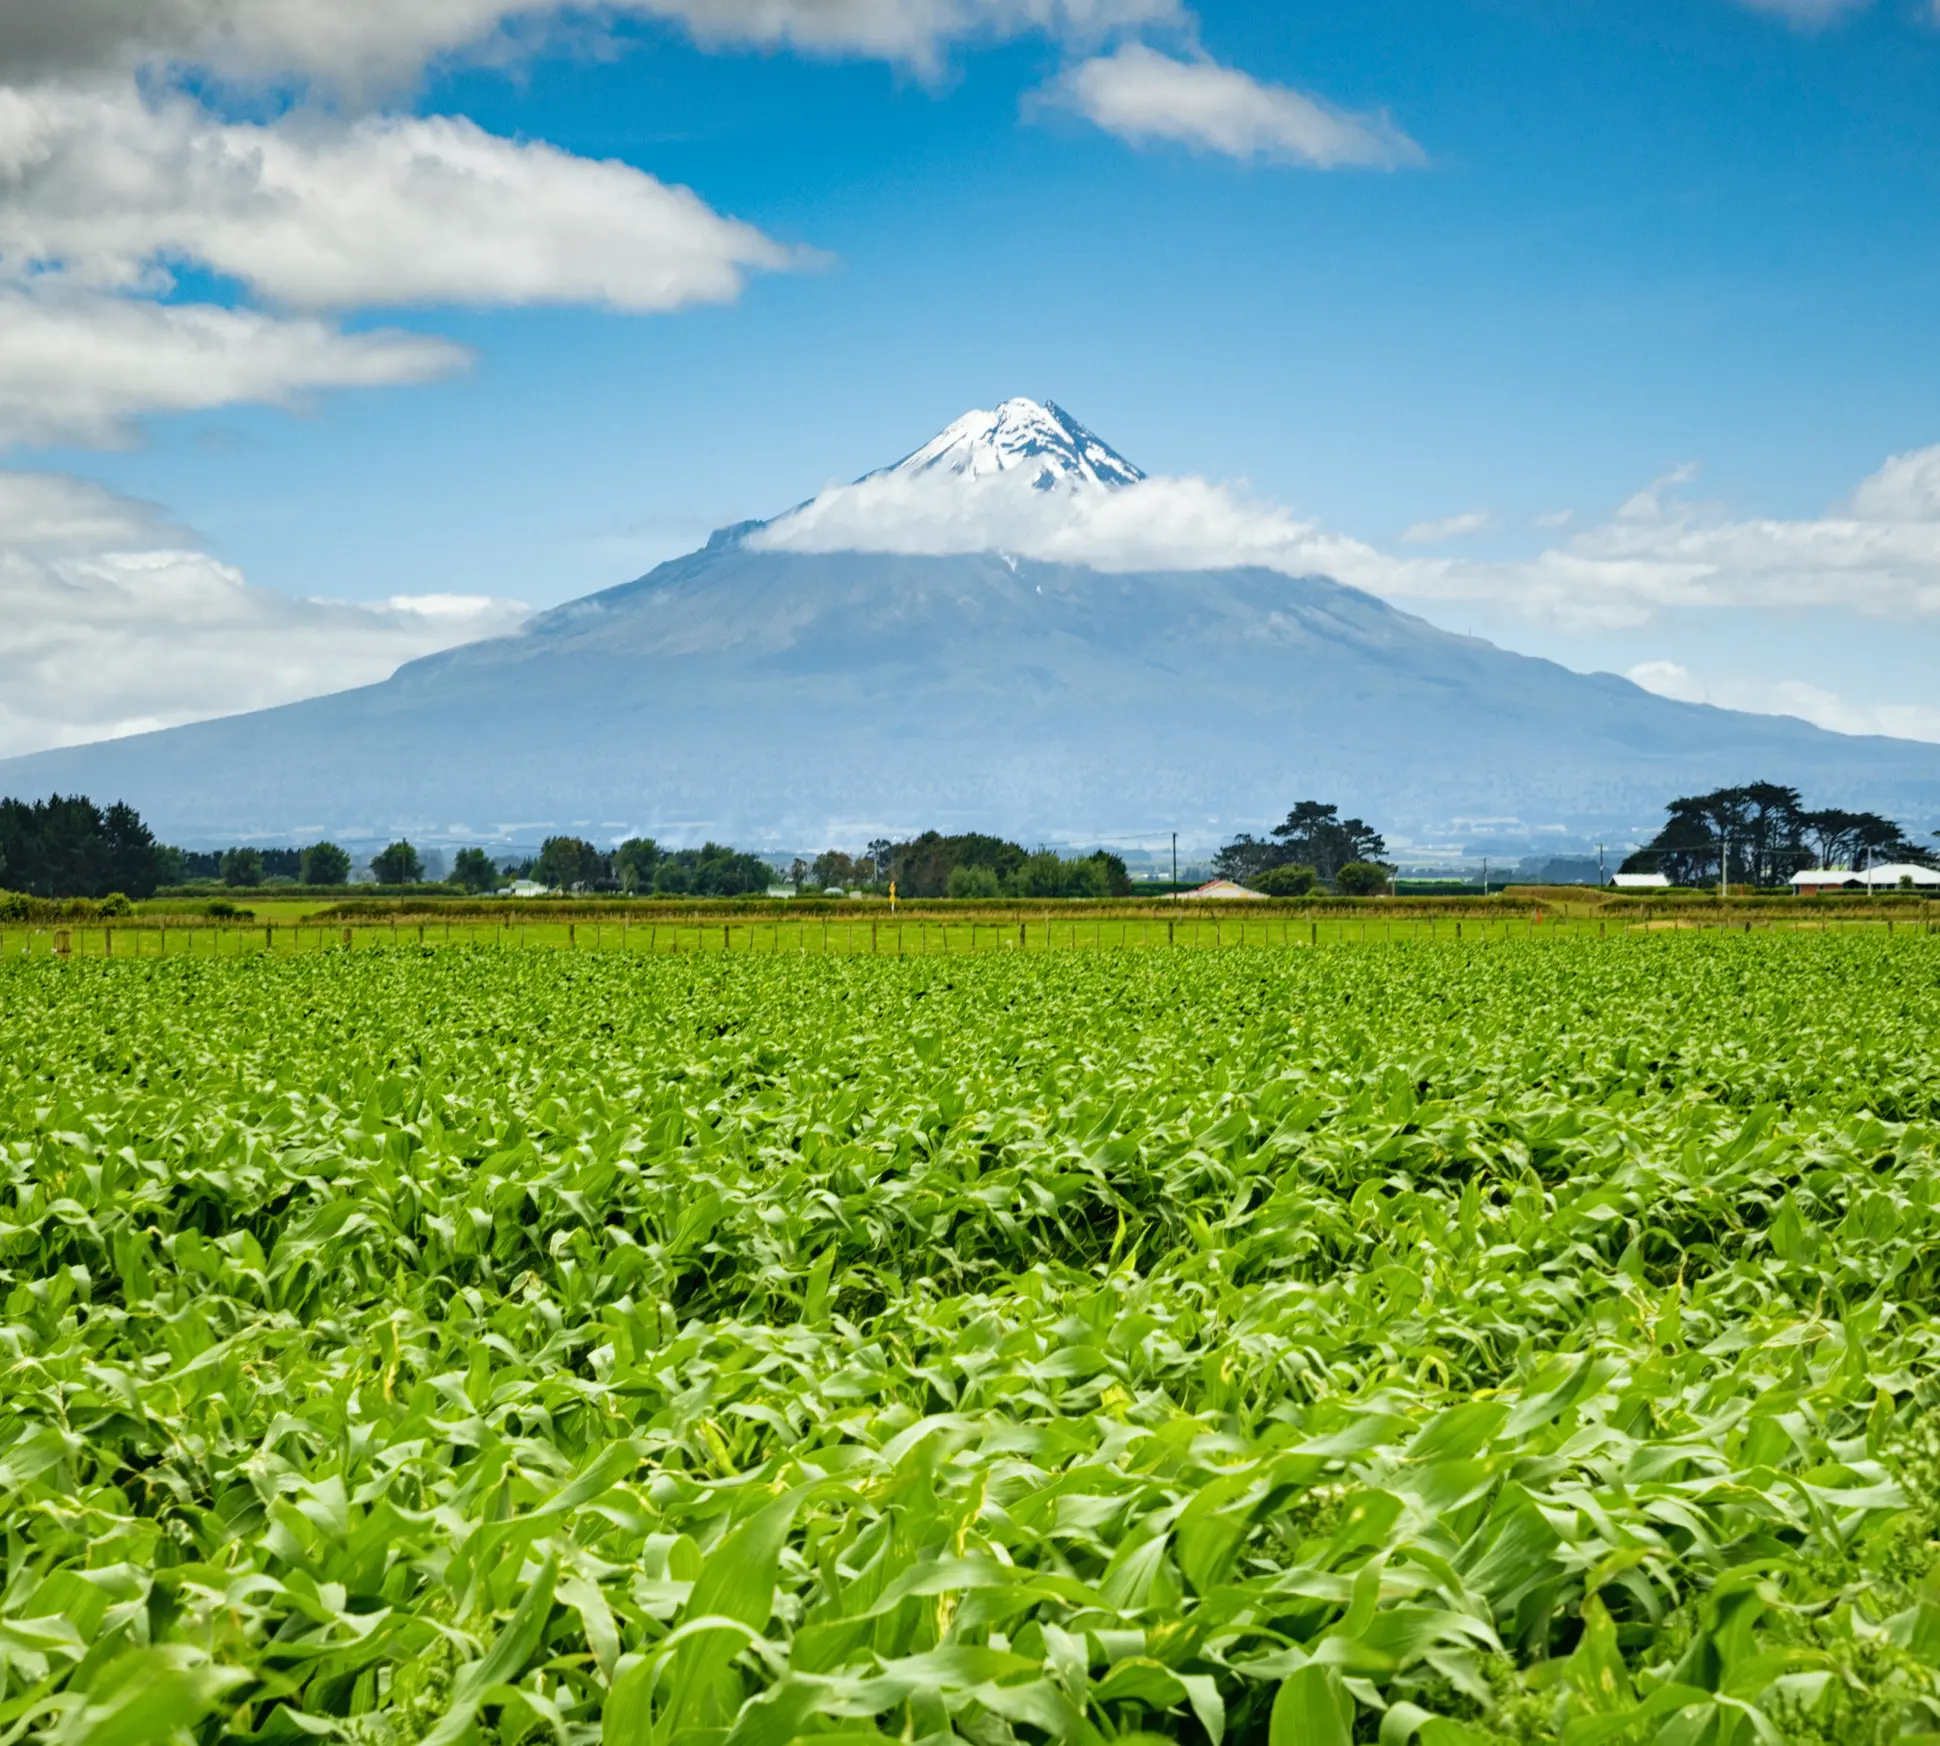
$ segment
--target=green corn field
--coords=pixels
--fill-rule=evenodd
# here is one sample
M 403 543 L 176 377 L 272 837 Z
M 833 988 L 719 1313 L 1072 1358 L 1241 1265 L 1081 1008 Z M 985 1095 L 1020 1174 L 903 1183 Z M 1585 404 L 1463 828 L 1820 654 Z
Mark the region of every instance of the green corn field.
M 1940 1741 L 1940 940 L 1914 930 L 1318 941 L 1299 931 L 1222 951 L 796 951 L 504 950 L 504 942 L 0 958 L 0 1742 L 745 1746 L 1156 1741 L 1282 1746 Z

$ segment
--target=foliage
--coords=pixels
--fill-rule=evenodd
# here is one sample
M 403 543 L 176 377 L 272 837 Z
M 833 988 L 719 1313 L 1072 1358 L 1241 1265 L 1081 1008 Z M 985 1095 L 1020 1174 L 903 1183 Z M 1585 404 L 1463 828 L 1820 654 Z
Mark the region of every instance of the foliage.
M 872 883 L 875 875 L 874 863 L 866 858 L 858 860 L 841 851 L 829 850 L 817 855 L 810 866 L 809 879 L 816 889 L 822 891 L 833 889 L 850 890 Z
M 571 836 L 558 835 L 546 838 L 531 876 L 540 883 L 562 891 L 589 890 L 605 882 L 608 876 L 608 857 L 592 843 Z
M 656 866 L 653 889 L 656 894 L 728 897 L 765 893 L 775 878 L 774 870 L 760 857 L 710 842 L 698 850 L 679 850 L 663 854 Z
M 1109 875 L 1103 862 L 1093 858 L 1064 858 L 1051 851 L 1042 850 L 1028 856 L 1003 882 L 1004 894 L 1019 898 L 1099 898 L 1108 895 Z
M 1100 849 L 1087 858 L 1096 863 L 1103 870 L 1105 886 L 1104 895 L 1111 897 L 1125 897 L 1131 895 L 1133 887 L 1127 866 L 1122 857 Z
M 1004 839 L 976 833 L 950 836 L 931 831 L 903 844 L 874 844 L 871 858 L 857 863 L 833 851 L 815 863 L 819 874 L 827 861 L 830 872 L 848 871 L 853 882 L 861 882 L 870 867 L 884 867 L 902 897 L 913 899 L 949 897 L 984 898 L 1001 896 L 1024 900 L 1125 896 L 1133 889 L 1123 859 L 1102 849 L 1087 856 L 1066 858 L 1043 848 L 1034 853 Z M 845 883 L 837 876 L 823 882 L 832 885 Z
M 39 898 L 99 898 L 117 890 L 143 898 L 155 891 L 165 866 L 161 850 L 135 810 L 120 802 L 103 810 L 85 797 L 53 795 L 42 801 L 0 800 L 0 872 L 12 888 Z
M 475 847 L 460 849 L 454 858 L 451 874 L 448 882 L 459 890 L 475 895 L 497 889 L 500 873 L 484 849 Z
M 662 851 L 654 839 L 632 838 L 621 843 L 613 855 L 613 877 L 621 889 L 630 892 L 652 890 L 655 872 L 662 857 Z
M 352 870 L 352 861 L 349 853 L 332 841 L 325 840 L 301 850 L 297 877 L 307 886 L 333 887 L 347 884 Z
M 933 830 L 901 844 L 873 843 L 870 864 L 880 870 L 879 877 L 895 883 L 901 895 L 910 899 L 947 896 L 951 874 L 958 867 L 982 867 L 995 873 L 1001 888 L 1008 890 L 1029 857 L 1020 845 L 987 834 L 969 833 L 947 836 Z
M 261 885 L 264 879 L 264 863 L 262 853 L 254 848 L 238 847 L 227 850 L 221 858 L 221 877 L 224 884 L 233 888 L 255 887 Z
M 1359 818 L 1340 819 L 1337 805 L 1305 800 L 1294 806 L 1282 823 L 1272 828 L 1268 842 L 1244 833 L 1213 857 L 1215 874 L 1254 888 L 1270 869 L 1288 864 L 1314 868 L 1318 881 L 1333 885 L 1343 867 L 1358 862 L 1376 862 L 1386 851 L 1384 838 Z
M 104 899 L 78 898 L 52 899 L 0 889 L 0 923 L 86 922 L 106 916 L 116 917 L 129 913 L 134 906 L 123 893 L 111 893 Z
M 373 858 L 371 865 L 373 873 L 380 884 L 389 885 L 415 884 L 423 878 L 423 865 L 419 853 L 407 839 L 392 843 Z
M 1392 871 L 1389 867 L 1378 863 L 1355 861 L 1342 866 L 1337 872 L 1335 880 L 1338 889 L 1343 896 L 1364 897 L 1380 895 L 1387 891 Z
M 992 867 L 964 865 L 951 869 L 947 895 L 955 900 L 993 900 L 1002 896 L 1002 886 L 997 872 Z
M 0 1396 L 0 1700 L 16 1729 L 62 1740 L 635 1743 L 1182 1741 L 1873 1746 L 1940 1727 L 1940 950 L 1923 936 L 1658 937 L 1560 944 L 812 961 L 407 949 L 279 958 L 0 962 L 0 1276 L 9 1382 Z
M 1312 866 L 1292 863 L 1282 863 L 1270 867 L 1256 877 L 1251 888 L 1267 896 L 1278 898 L 1295 898 L 1308 895 L 1315 890 L 1319 882 L 1318 870 Z
M 1624 861 L 1624 872 L 1664 872 L 1675 886 L 1716 885 L 1722 855 L 1729 852 L 1728 882 L 1764 887 L 1782 886 L 1796 873 L 1811 866 L 1836 867 L 1903 860 L 1926 861 L 1929 854 L 1908 842 L 1901 826 L 1879 814 L 1838 809 L 1806 810 L 1798 790 L 1763 781 L 1671 801 L 1666 825 L 1650 844 Z

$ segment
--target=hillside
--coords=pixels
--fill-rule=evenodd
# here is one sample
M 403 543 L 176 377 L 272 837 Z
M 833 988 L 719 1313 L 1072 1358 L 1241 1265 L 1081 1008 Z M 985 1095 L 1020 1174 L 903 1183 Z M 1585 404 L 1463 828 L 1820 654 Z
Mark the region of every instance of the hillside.
M 0 763 L 0 793 L 75 791 L 130 800 L 174 841 L 412 833 L 428 839 L 524 835 L 558 827 L 795 849 L 920 826 L 991 828 L 1031 842 L 1177 830 L 1190 842 L 1269 822 L 1301 795 L 1338 797 L 1390 830 L 1420 836 L 1506 818 L 1592 830 L 1650 822 L 1667 795 L 1759 774 L 1922 822 L 1940 810 L 1940 745 L 1834 736 L 1799 721 L 1673 703 L 1609 675 L 1588 676 L 1449 633 L 1335 582 L 1262 570 L 1112 574 L 991 554 L 943 557 L 766 552 L 729 540 L 532 620 L 517 633 L 410 663 L 386 683 L 267 711 Z

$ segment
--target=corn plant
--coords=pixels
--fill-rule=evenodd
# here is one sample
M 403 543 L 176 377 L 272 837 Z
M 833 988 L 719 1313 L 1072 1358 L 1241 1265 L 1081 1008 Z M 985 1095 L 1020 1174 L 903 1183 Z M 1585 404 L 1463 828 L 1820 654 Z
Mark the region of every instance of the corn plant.
M 1940 1736 L 1940 948 L 1924 939 L 1827 936 L 919 959 L 657 958 L 405 948 L 271 958 L 0 963 L 0 1742 L 750 1746 L 1181 1740 L 1211 1746 L 1864 1743 Z

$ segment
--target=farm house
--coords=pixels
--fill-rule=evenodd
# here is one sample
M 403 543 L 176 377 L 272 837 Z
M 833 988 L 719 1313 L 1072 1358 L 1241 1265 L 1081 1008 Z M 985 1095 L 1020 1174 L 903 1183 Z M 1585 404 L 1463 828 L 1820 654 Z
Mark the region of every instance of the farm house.
M 1860 875 L 1861 884 L 1873 890 L 1894 890 L 1908 888 L 1940 894 L 1940 870 L 1918 863 L 1893 863 L 1870 868 Z
M 1861 888 L 1861 876 L 1852 870 L 1840 868 L 1817 868 L 1799 871 L 1788 881 L 1799 895 L 1806 895 L 1828 890 L 1857 889 Z
M 1801 896 L 1831 890 L 1897 890 L 1909 887 L 1923 891 L 1940 892 L 1940 870 L 1915 863 L 1893 863 L 1858 871 L 1847 869 L 1809 869 L 1794 875 L 1790 883 Z
M 1264 894 L 1249 889 L 1229 879 L 1215 879 L 1189 891 L 1172 894 L 1165 901 L 1196 901 L 1207 900 L 1230 901 L 1269 901 Z

